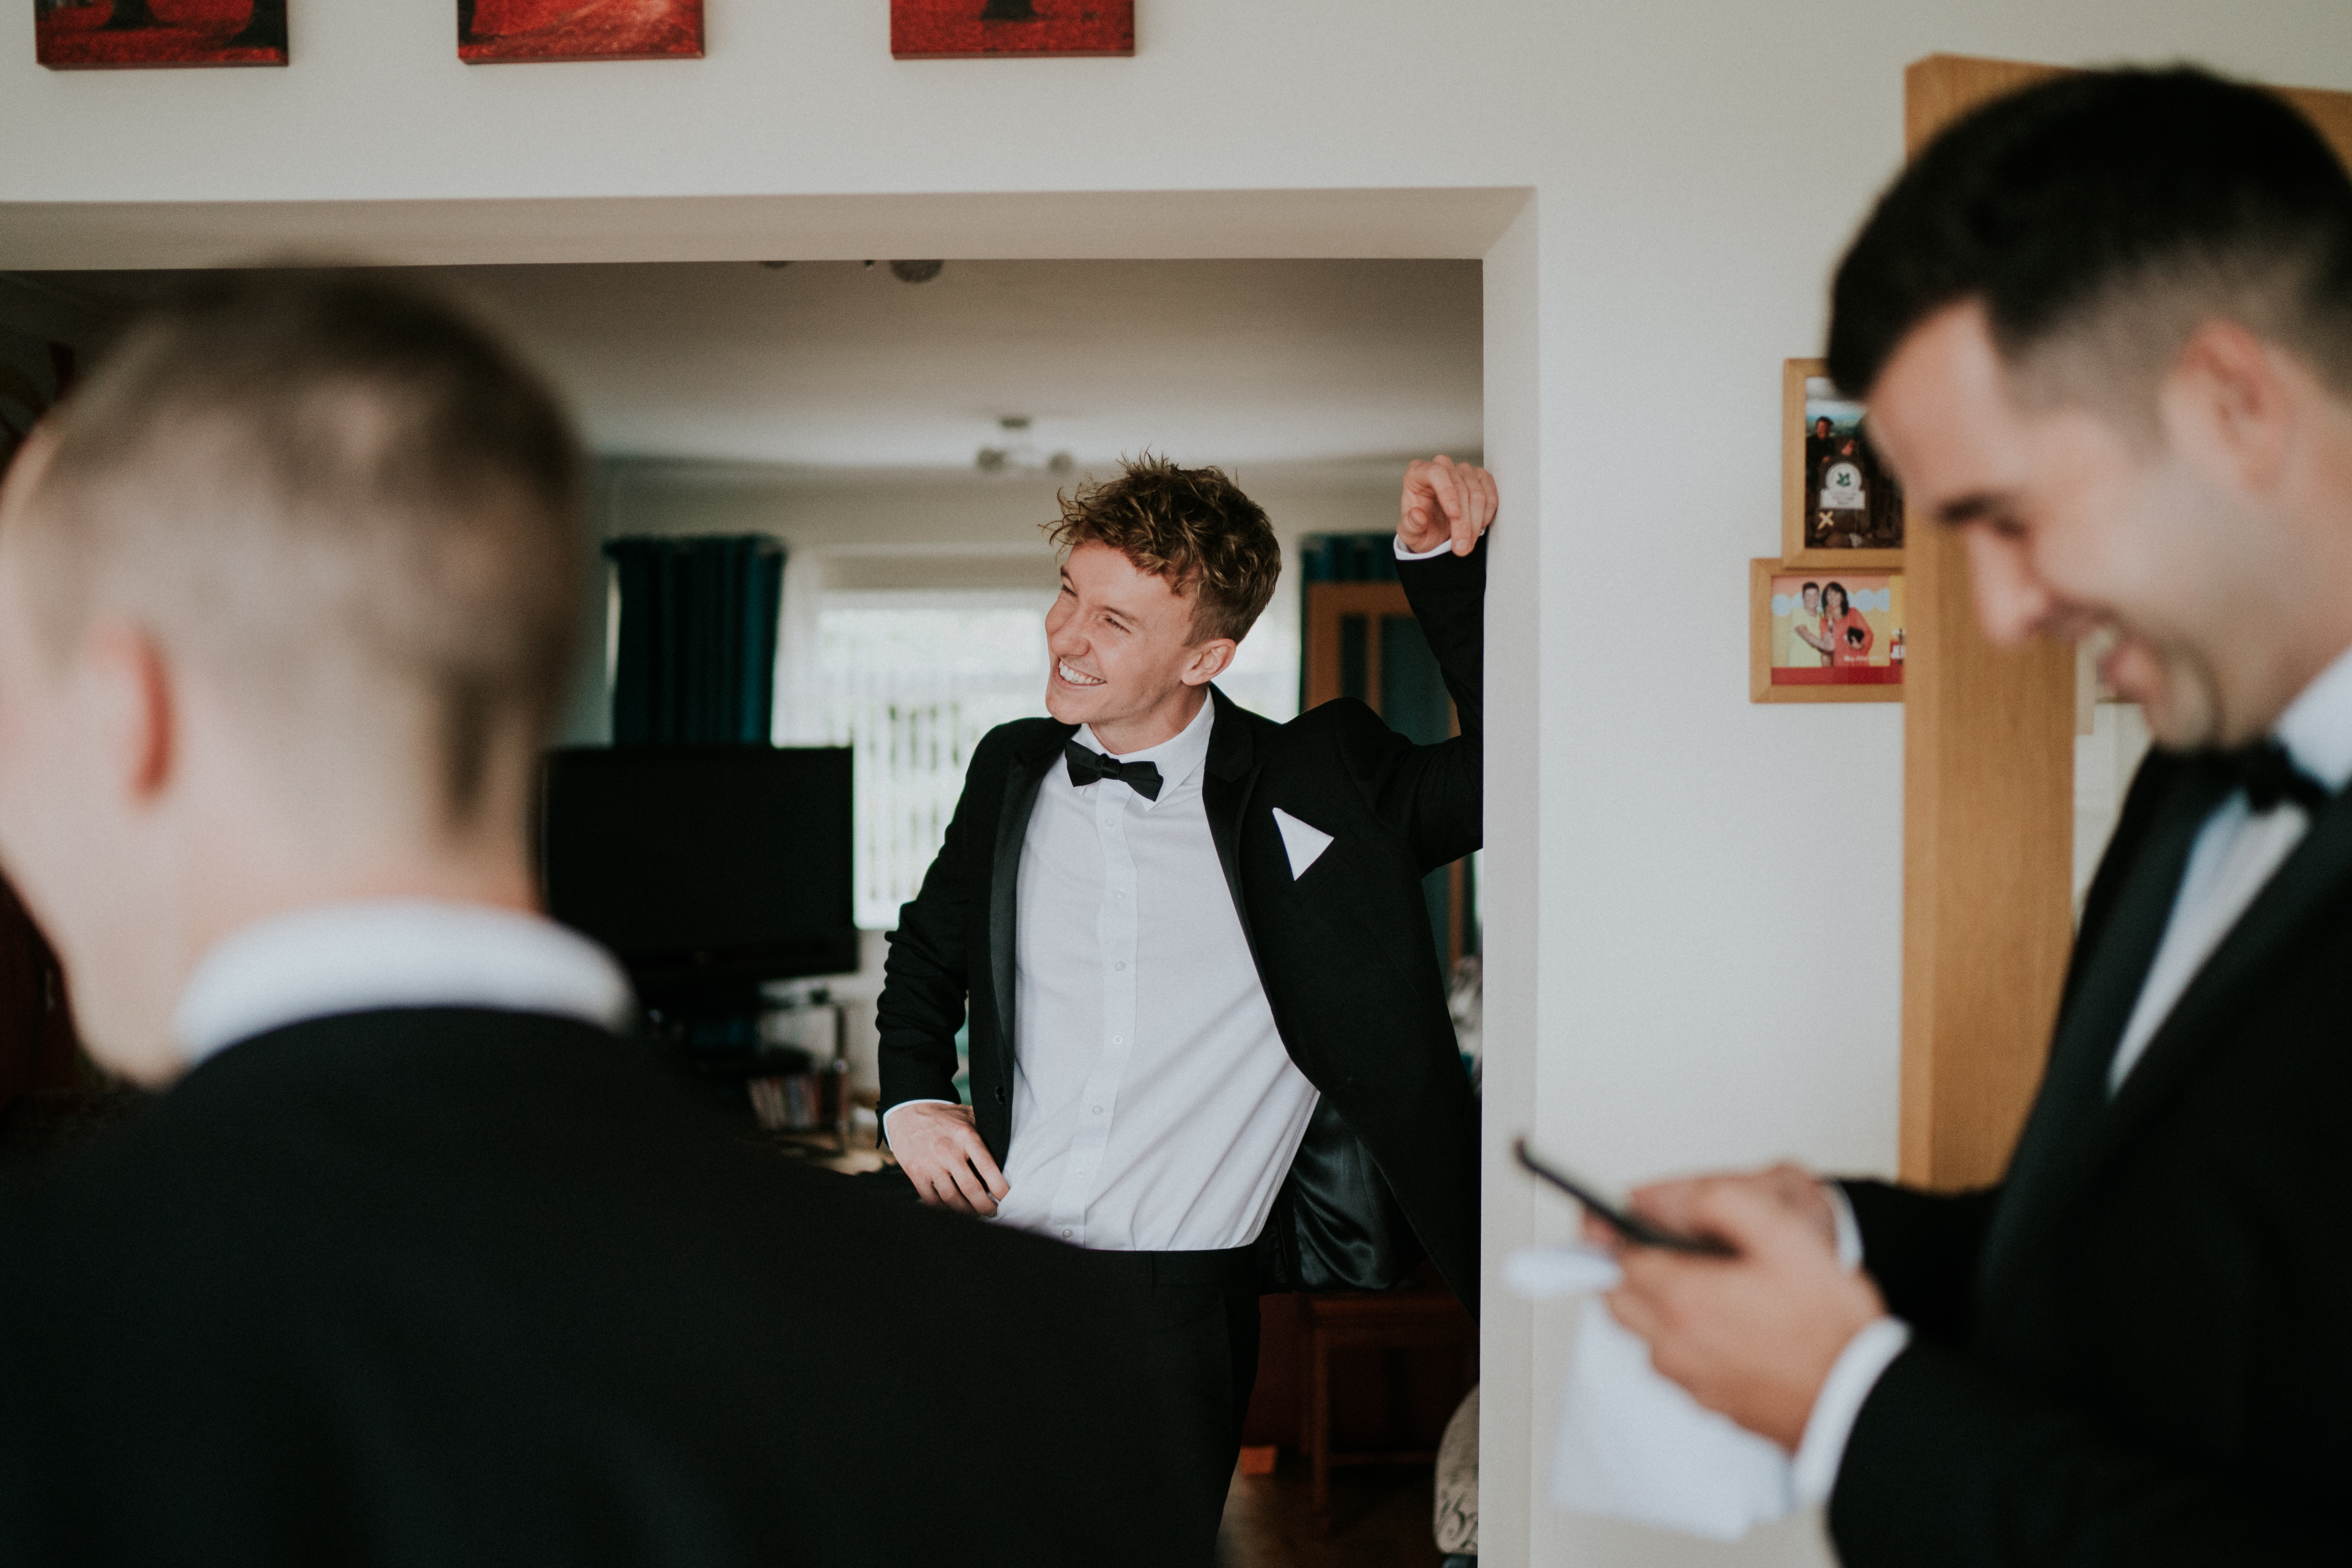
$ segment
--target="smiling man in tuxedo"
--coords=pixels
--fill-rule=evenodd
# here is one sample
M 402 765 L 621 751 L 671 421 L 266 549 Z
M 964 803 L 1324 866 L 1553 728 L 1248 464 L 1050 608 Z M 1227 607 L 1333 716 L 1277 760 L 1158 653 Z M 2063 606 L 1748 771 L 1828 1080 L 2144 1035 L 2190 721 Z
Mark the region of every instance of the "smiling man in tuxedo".
M 1441 457 L 1408 468 L 1395 546 L 1399 574 L 1455 703 L 1460 733 L 1434 746 L 1410 743 L 1357 701 L 1337 700 L 1282 726 L 1236 707 L 1212 685 L 1274 593 L 1280 551 L 1265 514 L 1222 473 L 1146 459 L 1067 501 L 1055 540 L 1067 551 L 1047 628 L 1049 718 L 1006 724 L 982 740 L 940 853 L 894 934 L 879 1009 L 885 1130 L 901 1164 L 925 1199 L 1080 1247 L 1122 1316 L 1134 1361 L 1188 1408 L 1185 1464 L 1164 1483 L 1193 1502 L 1188 1553 L 1208 1561 L 1255 1369 L 1260 1289 L 1387 1286 L 1412 1264 L 1414 1237 L 1474 1310 L 1477 1278 L 1477 1111 L 1456 1047 L 1421 879 L 1480 843 L 1484 533 L 1497 506 L 1490 476 Z M 971 1105 L 955 1103 L 956 1037 L 969 1008 Z
M 1996 643 L 2111 635 L 2104 677 L 2144 710 L 2158 744 L 2137 777 L 2085 906 L 2042 1086 L 2000 1186 L 1948 1195 L 1862 1181 L 1825 1186 L 1795 1169 L 1664 1184 L 1634 1200 L 1660 1222 L 1734 1240 L 1729 1262 L 1631 1248 L 1612 1308 L 1695 1396 L 1793 1452 L 1801 1493 L 1829 1500 L 1832 1534 L 1851 1568 L 2341 1563 L 2352 1549 L 2341 1498 L 2352 1460 L 2352 1172 L 2342 1153 L 2352 1102 L 2346 977 L 2352 966 L 2352 180 L 2294 109 L 2257 89 L 2178 69 L 2074 75 L 1981 109 L 1929 146 L 1883 199 L 1838 273 L 1829 365 L 1841 387 L 1869 396 L 1873 428 L 1916 512 L 1965 535 L 1979 623 Z

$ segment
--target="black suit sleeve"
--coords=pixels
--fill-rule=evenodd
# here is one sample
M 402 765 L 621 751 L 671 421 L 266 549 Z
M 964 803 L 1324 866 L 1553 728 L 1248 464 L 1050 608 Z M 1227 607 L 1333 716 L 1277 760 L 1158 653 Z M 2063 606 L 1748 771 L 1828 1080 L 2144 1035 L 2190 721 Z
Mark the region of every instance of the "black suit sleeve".
M 985 769 L 1002 772 L 993 733 L 975 749 L 963 790 L 941 846 L 915 899 L 901 908 L 898 930 L 888 934 L 884 984 L 877 1003 L 881 1115 L 903 1101 L 924 1100 L 960 1101 L 953 1081 L 958 1069 L 955 1037 L 965 1025 L 970 990 L 968 939 L 971 901 L 987 894 L 985 886 L 974 886 L 971 858 L 973 834 L 991 838 L 991 825 L 973 823 L 974 814 L 990 815 L 974 802 Z
M 1847 1179 L 1839 1182 L 1852 1207 L 1864 1243 L 1864 1266 L 1885 1297 L 1890 1312 L 1925 1332 L 1950 1341 L 1961 1337 L 1978 1258 L 2000 1193 L 1997 1187 L 1953 1194 L 1935 1194 L 1869 1180 Z
M 2144 1568 L 2209 1568 L 2220 1563 L 2295 1568 L 2345 1562 L 2343 1531 L 2272 1492 L 2258 1498 L 2216 1468 L 2194 1467 L 1988 1371 L 1949 1346 L 1916 1341 L 1885 1371 L 1862 1410 L 1848 1444 L 1830 1505 L 1830 1529 L 1844 1568 L 2029 1568 L 2032 1565 L 2110 1564 Z
M 47 1424 L 37 1413 L 32 1385 L 42 1366 L 37 1346 L 53 1343 L 58 1326 L 29 1320 L 26 1308 L 31 1298 L 31 1281 L 23 1276 L 22 1262 L 31 1250 L 32 1237 L 19 1213 L 22 1180 L 10 1173 L 0 1177 L 0 1344 L 10 1348 L 11 1368 L 0 1380 L 0 1563 L 32 1563 L 55 1559 L 55 1551 L 35 1545 L 36 1523 L 46 1510 L 38 1507 L 35 1479 L 37 1436 Z
M 1480 847 L 1483 838 L 1483 642 L 1487 542 L 1484 537 L 1467 558 L 1446 554 L 1422 561 L 1398 563 L 1399 576 L 1454 703 L 1460 732 L 1434 745 L 1415 745 L 1360 708 L 1362 720 L 1342 731 L 1349 770 L 1364 789 L 1376 816 L 1404 837 L 1423 872 L 1444 866 Z

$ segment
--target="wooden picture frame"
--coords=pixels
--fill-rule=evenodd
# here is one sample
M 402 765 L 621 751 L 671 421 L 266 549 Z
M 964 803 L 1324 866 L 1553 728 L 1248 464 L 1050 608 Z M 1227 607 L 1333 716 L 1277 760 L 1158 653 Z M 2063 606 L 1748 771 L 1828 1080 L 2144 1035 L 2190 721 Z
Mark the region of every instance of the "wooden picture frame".
M 1891 519 L 1892 545 L 1823 543 L 1819 529 L 1809 538 L 1808 524 L 1814 513 L 1814 462 L 1809 460 L 1809 404 L 1820 401 L 1809 393 L 1808 383 L 1827 384 L 1826 363 L 1818 358 L 1784 360 L 1782 382 L 1783 463 L 1782 559 L 1789 565 L 1881 573 L 1901 570 L 1906 526 L 1900 492 L 1865 453 L 1858 458 L 1859 471 L 1874 489 L 1884 486 L 1886 495 L 1875 498 L 1876 516 L 1878 534 L 1885 534 Z M 1853 406 L 1840 400 L 1832 400 L 1841 410 Z
M 1906 649 L 1902 572 L 1855 568 L 1860 552 L 1840 552 L 1837 566 L 1828 570 L 1763 557 L 1750 562 L 1750 700 L 1759 703 L 1822 702 L 1902 702 Z M 1854 662 L 1832 665 L 1824 658 L 1804 666 L 1776 656 L 1788 635 L 1780 623 L 1791 618 L 1775 612 L 1776 592 L 1794 597 L 1794 590 L 1818 583 L 1822 599 L 1832 588 L 1843 596 L 1843 608 L 1861 620 L 1865 646 L 1854 649 Z M 1826 606 L 1815 618 L 1826 619 Z

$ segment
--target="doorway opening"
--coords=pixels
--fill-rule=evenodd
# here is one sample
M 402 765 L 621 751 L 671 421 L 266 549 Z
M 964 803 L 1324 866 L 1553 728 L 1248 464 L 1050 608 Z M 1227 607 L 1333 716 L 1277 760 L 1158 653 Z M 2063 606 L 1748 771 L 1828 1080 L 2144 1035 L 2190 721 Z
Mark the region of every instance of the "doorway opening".
M 1379 703 L 1385 684 L 1359 657 L 1337 675 L 1310 667 L 1306 562 L 1328 563 L 1393 531 L 1397 479 L 1412 456 L 1484 457 L 1484 287 L 1477 260 L 1407 256 L 1369 259 L 969 260 L 895 265 L 830 259 L 528 263 L 435 267 L 440 280 L 513 335 L 574 403 L 595 453 L 595 520 L 601 538 L 758 533 L 782 540 L 786 556 L 772 732 L 778 742 L 849 744 L 860 754 L 859 924 L 868 931 L 857 974 L 825 977 L 846 1018 L 854 1087 L 871 1087 L 871 998 L 879 982 L 880 931 L 934 849 L 970 742 L 992 722 L 1040 706 L 1043 641 L 1031 630 L 1053 588 L 1053 557 L 1041 534 L 1057 492 L 1141 450 L 1227 468 L 1273 516 L 1286 550 L 1284 584 L 1224 687 L 1239 701 L 1280 721 L 1333 683 Z M 67 320 L 89 348 L 163 276 L 114 269 L 22 273 L 0 284 L 0 328 L 37 340 Z M 600 603 L 566 737 L 590 744 L 610 738 L 614 626 Z M 1432 911 L 1448 957 L 1476 952 L 1474 879 L 1456 870 Z M 1350 1419 L 1374 1426 L 1395 1417 L 1397 1368 L 1377 1363 L 1360 1375 L 1372 1393 Z M 1298 1376 L 1270 1363 L 1259 1402 L 1297 1405 Z M 1295 1417 L 1255 1435 L 1295 1444 Z M 599 572 L 583 592 L 601 601 L 613 592 Z M 1394 640 L 1380 631 L 1371 669 Z

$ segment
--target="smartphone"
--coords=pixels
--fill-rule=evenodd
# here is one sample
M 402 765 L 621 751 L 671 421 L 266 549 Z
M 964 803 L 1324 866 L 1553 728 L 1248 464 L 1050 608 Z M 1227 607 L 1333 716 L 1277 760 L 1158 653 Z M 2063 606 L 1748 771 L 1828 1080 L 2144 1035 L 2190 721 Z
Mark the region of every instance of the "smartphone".
M 1600 1196 L 1591 1185 L 1536 1158 L 1524 1138 L 1515 1141 L 1515 1156 L 1526 1169 L 1575 1198 L 1588 1214 L 1611 1227 L 1626 1244 L 1706 1256 L 1735 1257 L 1734 1248 L 1717 1237 L 1684 1235 L 1663 1228 Z

